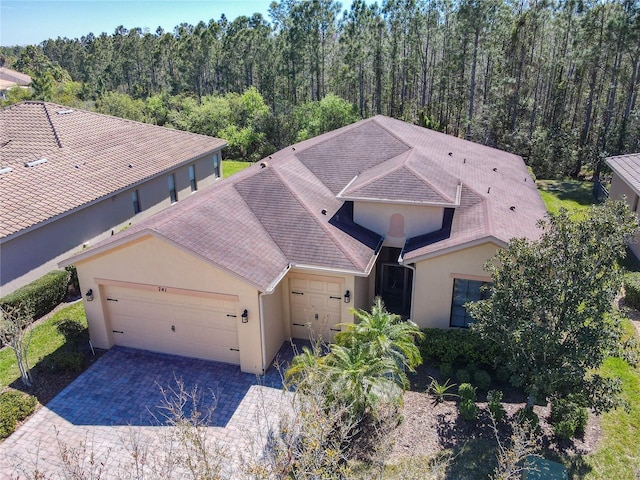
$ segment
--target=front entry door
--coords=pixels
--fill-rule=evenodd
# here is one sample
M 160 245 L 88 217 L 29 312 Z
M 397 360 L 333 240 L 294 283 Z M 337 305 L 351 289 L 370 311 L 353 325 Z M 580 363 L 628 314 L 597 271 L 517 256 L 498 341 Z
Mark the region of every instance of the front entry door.
M 394 263 L 383 263 L 379 288 L 379 293 L 388 311 L 402 316 L 406 318 L 410 317 L 411 303 L 411 296 L 413 277 L 413 273 L 410 269 Z

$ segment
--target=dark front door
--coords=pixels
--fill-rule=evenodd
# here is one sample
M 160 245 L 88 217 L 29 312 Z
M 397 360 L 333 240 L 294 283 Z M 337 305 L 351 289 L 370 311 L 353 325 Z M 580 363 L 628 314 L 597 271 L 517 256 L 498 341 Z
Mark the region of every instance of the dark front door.
M 388 311 L 402 316 L 406 318 L 410 316 L 411 308 L 411 297 L 413 277 L 413 271 L 396 263 L 382 263 L 378 293 L 381 297 Z

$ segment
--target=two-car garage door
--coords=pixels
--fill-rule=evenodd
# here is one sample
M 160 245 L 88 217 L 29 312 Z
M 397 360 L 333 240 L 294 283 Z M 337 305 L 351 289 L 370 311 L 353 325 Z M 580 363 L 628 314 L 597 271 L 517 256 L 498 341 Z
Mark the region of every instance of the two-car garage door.
M 236 296 L 210 294 L 188 295 L 169 288 L 150 286 L 135 287 L 107 285 L 103 290 L 109 322 L 108 326 L 115 344 L 134 348 L 199 358 L 236 364 L 240 363 L 237 327 L 238 301 Z

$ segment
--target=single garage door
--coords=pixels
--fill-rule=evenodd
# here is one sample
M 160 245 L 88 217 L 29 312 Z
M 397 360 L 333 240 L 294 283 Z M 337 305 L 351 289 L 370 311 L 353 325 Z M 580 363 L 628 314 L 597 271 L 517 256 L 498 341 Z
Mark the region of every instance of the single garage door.
M 341 278 L 301 276 L 290 276 L 289 279 L 292 326 L 292 337 L 306 339 L 310 337 L 310 328 L 316 338 L 320 336 L 326 341 L 332 341 L 335 333 L 341 331 L 337 324 L 341 322 L 341 314 L 343 298 L 343 282 Z
M 136 288 L 115 286 L 104 286 L 104 296 L 114 344 L 135 348 L 236 364 L 240 363 L 237 327 L 238 305 L 237 297 L 228 295 L 201 296 L 168 293 L 171 289 L 160 291 L 159 287 Z

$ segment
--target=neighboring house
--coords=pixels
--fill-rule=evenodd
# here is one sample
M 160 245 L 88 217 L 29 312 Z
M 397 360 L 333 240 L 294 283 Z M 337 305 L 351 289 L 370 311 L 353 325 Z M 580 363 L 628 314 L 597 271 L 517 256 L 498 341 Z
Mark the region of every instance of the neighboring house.
M 58 261 L 78 251 L 89 242 L 94 242 L 123 228 L 135 217 L 136 221 L 186 198 L 193 192 L 211 184 L 220 177 L 221 150 L 227 143 L 222 140 L 42 102 L 24 102 L 0 110 L 0 275 L 1 295 L 5 295 L 58 266 Z
M 286 338 L 308 338 L 311 331 L 329 341 L 344 322 L 353 322 L 352 308 L 368 309 L 378 294 L 390 310 L 411 319 L 422 327 L 468 327 L 464 302 L 482 297 L 481 284 L 490 280 L 482 265 L 513 237 L 537 238 L 540 233 L 535 223 L 547 212 L 521 157 L 378 115 L 284 149 L 213 187 L 63 262 L 76 264 L 85 299 L 85 306 L 93 345 L 106 349 L 115 344 L 239 364 L 244 372 L 263 373 Z
M 639 215 L 640 179 L 640 153 L 631 154 L 616 156 L 607 158 L 606 162 L 613 171 L 612 179 L 608 197 L 615 200 L 625 199 L 632 211 Z M 627 242 L 630 248 L 638 259 L 640 257 L 640 233 L 638 233 Z
M 30 76 L 5 67 L 0 67 L 0 98 L 5 98 L 5 95 L 8 90 L 16 86 L 24 88 L 28 87 L 31 83 L 31 78 Z

